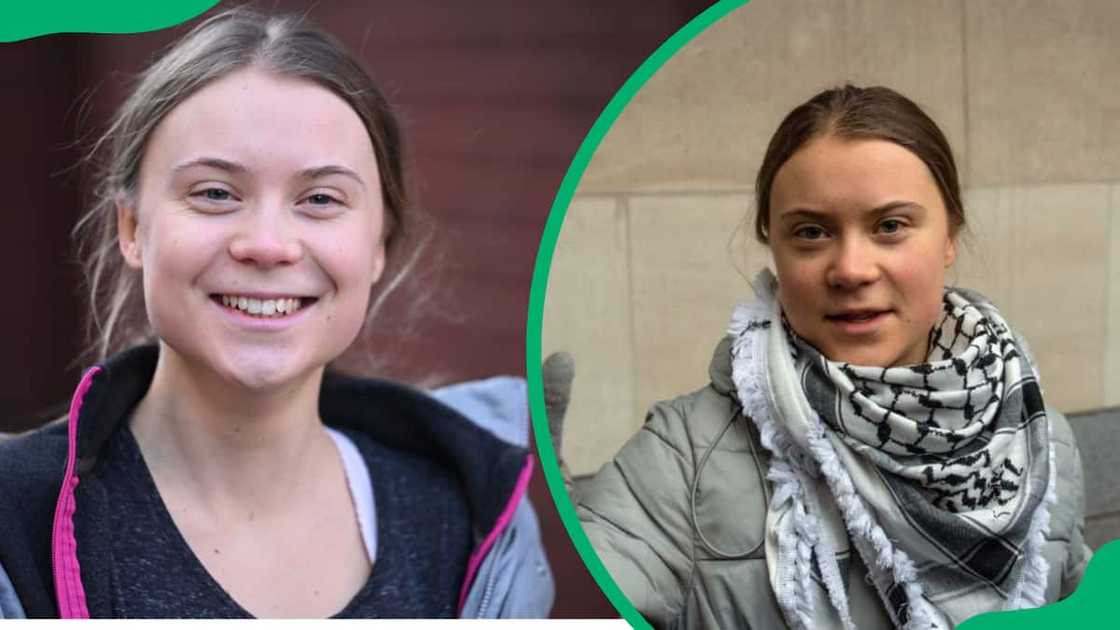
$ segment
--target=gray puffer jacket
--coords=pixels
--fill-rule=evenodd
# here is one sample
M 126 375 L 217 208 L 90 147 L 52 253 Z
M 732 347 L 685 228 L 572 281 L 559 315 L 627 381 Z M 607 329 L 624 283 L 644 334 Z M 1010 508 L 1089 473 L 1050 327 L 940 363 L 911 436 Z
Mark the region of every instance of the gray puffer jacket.
M 754 423 L 741 414 L 731 379 L 730 341 L 726 338 L 717 348 L 709 369 L 712 384 L 693 393 L 653 406 L 642 429 L 592 479 L 580 486 L 577 507 L 582 525 L 608 571 L 634 605 L 652 625 L 661 628 L 787 628 L 771 588 L 764 548 L 765 521 L 771 488 L 765 478 L 769 457 L 760 444 Z M 1077 585 L 1091 554 L 1083 541 L 1083 487 L 1081 461 L 1069 424 L 1060 413 L 1049 409 L 1057 468 L 1056 504 L 1052 506 L 1050 532 L 1043 552 L 1050 565 L 1047 601 L 1055 601 L 1070 594 Z M 854 553 L 848 577 L 850 607 L 856 626 L 864 630 L 893 627 L 873 587 L 865 581 L 867 569 Z

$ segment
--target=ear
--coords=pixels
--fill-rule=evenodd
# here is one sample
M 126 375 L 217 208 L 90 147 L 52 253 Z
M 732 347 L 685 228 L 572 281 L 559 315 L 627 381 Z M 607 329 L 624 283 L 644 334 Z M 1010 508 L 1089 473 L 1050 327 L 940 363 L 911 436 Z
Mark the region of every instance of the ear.
M 137 222 L 135 210 L 132 206 L 126 203 L 124 199 L 118 199 L 116 203 L 116 212 L 118 239 L 118 244 L 123 257 L 127 265 L 135 269 L 142 268 L 142 259 L 137 231 Z
M 955 230 L 949 234 L 945 254 L 945 267 L 948 268 L 954 264 L 957 253 L 957 247 L 958 235 L 956 230 Z
M 376 284 L 382 275 L 386 262 L 386 253 L 384 241 L 380 241 L 374 249 L 372 264 L 371 287 Z

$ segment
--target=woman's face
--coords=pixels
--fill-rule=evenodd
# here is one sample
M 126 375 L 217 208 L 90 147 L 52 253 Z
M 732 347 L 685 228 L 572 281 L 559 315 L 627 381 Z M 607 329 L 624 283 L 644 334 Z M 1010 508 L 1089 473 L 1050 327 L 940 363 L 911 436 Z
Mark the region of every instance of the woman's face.
M 955 229 L 951 229 L 945 205 L 930 171 L 915 154 L 895 143 L 879 140 L 848 140 L 827 136 L 815 139 L 799 150 L 778 170 L 772 186 L 770 216 L 770 241 L 779 283 L 778 297 L 792 329 L 832 360 L 871 366 L 890 366 L 920 363 L 926 361 L 929 333 L 941 315 L 945 270 L 955 261 Z
M 128 264 L 141 269 L 148 317 L 159 339 L 192 365 L 208 368 L 225 380 L 260 390 L 316 371 L 347 348 L 361 329 L 372 287 L 382 271 L 384 261 L 381 183 L 371 142 L 360 118 L 345 102 L 326 89 L 308 81 L 274 76 L 256 69 L 244 69 L 217 80 L 182 102 L 161 121 L 150 137 L 142 160 L 137 197 L 119 205 L 120 246 Z

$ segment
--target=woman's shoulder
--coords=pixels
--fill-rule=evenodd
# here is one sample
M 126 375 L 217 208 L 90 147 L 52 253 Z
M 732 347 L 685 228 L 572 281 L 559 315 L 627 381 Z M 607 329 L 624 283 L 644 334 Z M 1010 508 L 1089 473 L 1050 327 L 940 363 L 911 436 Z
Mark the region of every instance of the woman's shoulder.
M 376 476 L 380 467 L 394 472 L 411 485 L 429 484 L 430 491 L 445 494 L 452 503 L 464 496 L 478 527 L 489 532 L 508 502 L 524 493 L 523 478 L 527 479 L 530 456 L 528 448 L 508 442 L 471 419 L 464 413 L 418 389 L 396 383 L 335 375 L 325 380 L 320 397 L 320 412 L 330 426 L 351 435 L 366 457 L 380 458 L 381 464 L 371 465 L 371 472 Z
M 1063 413 L 1051 407 L 1047 406 L 1046 410 L 1048 419 L 1051 426 L 1051 431 L 1050 438 L 1052 442 L 1058 444 L 1076 449 L 1076 441 L 1070 423 Z
M 320 411 L 328 423 L 351 427 L 373 435 L 383 442 L 420 446 L 441 435 L 450 435 L 470 439 L 471 435 L 482 436 L 480 446 L 499 448 L 509 446 L 523 448 L 527 446 L 528 426 L 527 406 L 524 382 L 510 376 L 458 384 L 431 391 L 392 381 L 329 373 L 324 379 L 320 397 Z
M 1066 502 L 1074 497 L 1062 495 L 1076 494 L 1077 501 L 1083 501 L 1083 475 L 1081 458 L 1075 435 L 1067 418 L 1060 411 L 1047 406 L 1047 418 L 1049 425 L 1049 434 L 1057 477 L 1058 503 Z
M 518 435 L 507 426 L 514 423 L 504 417 L 510 408 L 524 407 L 524 388 L 515 388 L 512 394 L 503 387 L 490 387 L 475 397 L 475 389 L 459 385 L 450 395 L 442 397 L 409 385 L 389 381 L 337 375 L 325 378 L 320 397 L 320 411 L 325 421 L 334 428 L 347 430 L 371 440 L 382 449 L 390 449 L 396 462 L 403 466 L 441 467 L 464 479 L 503 478 L 517 477 L 529 452 L 524 444 L 527 437 L 527 410 L 520 411 L 525 426 Z M 496 487 L 507 484 L 471 483 L 472 487 Z M 514 397 L 512 403 L 502 397 Z M 482 416 L 489 418 L 485 422 L 478 420 Z
M 753 428 L 749 419 L 742 415 L 731 378 L 731 338 L 725 337 L 716 346 L 709 367 L 709 383 L 699 389 L 653 404 L 648 411 L 642 428 L 657 433 L 669 443 L 691 450 L 699 449 L 704 450 L 718 444 L 721 450 L 748 450 Z
M 450 384 L 427 391 L 428 395 L 456 411 L 475 425 L 486 430 L 506 442 L 523 447 L 528 446 L 528 433 L 529 427 L 527 385 L 523 378 L 511 376 L 495 376 L 487 378 Z
M 682 451 L 704 449 L 725 438 L 727 428 L 738 419 L 739 409 L 734 399 L 720 393 L 710 385 L 691 392 L 654 403 L 649 407 L 640 430 L 653 433 L 667 444 Z
M 684 485 L 691 496 L 688 503 L 700 501 L 706 504 L 722 493 L 717 488 L 731 479 L 726 473 L 733 471 L 735 482 L 741 488 L 745 485 L 761 491 L 766 456 L 759 445 L 757 430 L 750 418 L 744 416 L 733 390 L 730 377 L 730 342 L 725 337 L 716 347 L 709 370 L 711 381 L 708 385 L 678 396 L 655 403 L 649 408 L 639 433 L 630 440 L 615 457 L 616 466 L 645 470 L 675 470 L 680 472 L 678 482 Z
M 1063 537 L 1082 519 L 1084 499 L 1084 487 L 1081 457 L 1073 431 L 1068 421 L 1060 411 L 1047 407 L 1047 415 L 1050 429 L 1049 436 L 1053 449 L 1055 482 L 1054 487 L 1056 500 L 1051 513 L 1051 533 L 1056 536 Z

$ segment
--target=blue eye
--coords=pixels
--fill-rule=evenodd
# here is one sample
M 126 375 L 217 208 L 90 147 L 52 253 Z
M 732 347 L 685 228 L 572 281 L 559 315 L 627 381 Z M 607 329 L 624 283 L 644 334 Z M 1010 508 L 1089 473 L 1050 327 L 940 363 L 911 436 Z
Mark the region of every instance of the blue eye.
M 232 197 L 231 193 L 227 190 L 219 188 L 208 188 L 201 191 L 194 193 L 194 196 L 200 196 L 210 201 L 227 201 Z
M 224 212 L 231 210 L 238 199 L 232 191 L 221 187 L 212 186 L 205 188 L 197 189 L 189 194 L 193 204 L 200 210 L 207 213 Z
M 212 185 L 202 188 L 197 188 L 188 193 L 187 201 L 194 210 L 205 214 L 225 214 L 237 210 L 240 205 L 240 200 L 234 191 L 218 185 Z
M 329 195 L 322 193 L 309 195 L 306 200 L 313 205 L 326 205 L 339 203 L 338 200 Z

